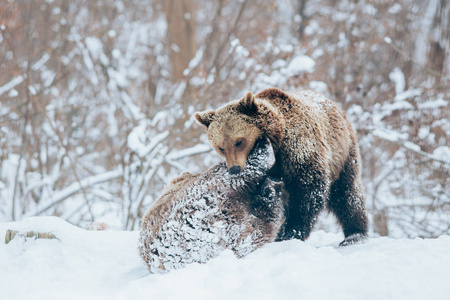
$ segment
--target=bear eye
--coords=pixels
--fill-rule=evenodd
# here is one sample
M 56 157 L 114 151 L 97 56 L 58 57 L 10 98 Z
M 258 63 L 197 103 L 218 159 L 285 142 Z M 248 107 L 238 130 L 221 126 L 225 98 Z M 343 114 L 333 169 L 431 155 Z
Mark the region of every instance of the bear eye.
M 219 148 L 219 151 L 223 153 L 224 153 L 224 149 L 223 148 Z
M 238 141 L 235 143 L 236 148 L 237 147 L 238 147 L 242 144 L 242 140 Z

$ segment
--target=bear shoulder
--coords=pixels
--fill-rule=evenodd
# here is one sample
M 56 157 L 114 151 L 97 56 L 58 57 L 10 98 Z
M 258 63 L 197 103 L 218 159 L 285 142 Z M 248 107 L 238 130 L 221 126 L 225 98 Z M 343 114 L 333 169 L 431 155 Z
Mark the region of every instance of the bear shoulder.
M 255 98 L 262 99 L 266 100 L 273 105 L 282 110 L 281 113 L 284 112 L 288 112 L 297 101 L 297 99 L 287 92 L 285 92 L 277 88 L 268 88 L 263 90 L 255 95 Z
M 279 99 L 287 101 L 290 101 L 290 99 L 289 95 L 285 92 L 277 88 L 267 88 L 257 93 L 255 96 L 257 98 L 270 100 Z

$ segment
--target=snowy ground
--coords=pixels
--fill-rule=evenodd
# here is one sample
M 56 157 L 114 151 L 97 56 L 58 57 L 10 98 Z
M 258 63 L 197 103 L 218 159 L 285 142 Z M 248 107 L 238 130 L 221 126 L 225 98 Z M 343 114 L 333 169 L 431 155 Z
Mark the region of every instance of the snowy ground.
M 315 232 L 307 242 L 293 241 L 270 244 L 238 261 L 231 252 L 226 252 L 204 265 L 193 264 L 184 269 L 175 271 L 165 275 L 149 275 L 137 252 L 138 232 L 108 231 L 86 231 L 53 217 L 30 219 L 16 223 L 0 223 L 0 299 L 180 299 L 359 299 L 434 299 L 449 299 L 450 291 L 450 236 L 443 236 L 437 239 L 403 239 L 373 238 L 364 244 L 341 248 L 336 247 L 342 239 L 342 235 Z M 7 228 L 25 231 L 53 232 L 60 240 L 14 238 L 7 246 L 2 242 Z

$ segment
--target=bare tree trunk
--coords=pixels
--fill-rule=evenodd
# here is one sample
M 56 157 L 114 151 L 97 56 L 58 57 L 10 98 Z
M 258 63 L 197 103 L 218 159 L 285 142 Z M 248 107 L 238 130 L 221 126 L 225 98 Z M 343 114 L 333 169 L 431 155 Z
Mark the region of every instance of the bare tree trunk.
M 172 65 L 172 76 L 175 81 L 179 80 L 183 78 L 183 71 L 187 68 L 190 61 L 195 55 L 197 48 L 195 37 L 195 32 L 192 2 L 191 0 L 170 0 L 168 1 L 163 1 L 164 7 L 164 12 L 166 16 L 167 24 L 167 33 L 170 50 L 170 54 Z
M 305 11 L 307 3 L 307 0 L 298 0 L 298 6 L 297 10 L 298 14 L 301 18 L 299 26 L 297 30 L 299 39 L 301 41 L 305 40 L 304 39 L 304 31 L 309 21 L 309 17 L 306 15 Z
M 449 15 L 447 7 L 447 0 L 441 0 L 439 4 L 437 5 L 433 20 L 431 32 L 435 32 L 439 34 L 431 35 L 431 39 L 429 40 L 428 61 L 428 65 L 432 70 L 436 71 L 435 76 L 437 82 L 439 83 L 443 75 L 445 62 L 446 58 L 446 44 L 449 40 L 449 33 L 446 27 L 448 26 L 448 19 Z

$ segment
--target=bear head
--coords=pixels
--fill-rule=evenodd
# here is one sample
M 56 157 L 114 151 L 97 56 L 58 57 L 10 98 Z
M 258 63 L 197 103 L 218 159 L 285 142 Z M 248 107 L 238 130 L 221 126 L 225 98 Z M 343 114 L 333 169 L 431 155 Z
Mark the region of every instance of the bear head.
M 268 101 L 264 99 L 258 99 L 249 91 L 244 98 L 230 103 L 214 111 L 212 110 L 201 112 L 197 112 L 195 115 L 196 120 L 207 128 L 208 139 L 216 151 L 225 158 L 228 170 L 232 174 L 238 173 L 244 169 L 250 152 L 259 138 L 263 136 L 269 138 L 273 146 L 276 148 L 280 145 L 284 132 L 284 120 L 276 108 Z

